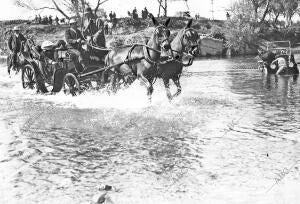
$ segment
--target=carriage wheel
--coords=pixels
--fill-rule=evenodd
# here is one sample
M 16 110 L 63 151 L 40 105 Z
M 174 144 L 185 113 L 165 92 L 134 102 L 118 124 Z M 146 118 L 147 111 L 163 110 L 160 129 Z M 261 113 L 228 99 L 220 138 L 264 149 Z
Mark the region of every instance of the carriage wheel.
M 64 93 L 67 95 L 71 94 L 73 96 L 79 95 L 80 93 L 80 87 L 79 82 L 77 78 L 74 74 L 70 73 L 67 73 L 64 78 L 64 82 L 63 87 Z
M 27 64 L 27 66 L 26 64 L 22 70 L 22 85 L 24 89 L 37 89 L 37 85 L 36 74 L 33 67 L 29 64 Z

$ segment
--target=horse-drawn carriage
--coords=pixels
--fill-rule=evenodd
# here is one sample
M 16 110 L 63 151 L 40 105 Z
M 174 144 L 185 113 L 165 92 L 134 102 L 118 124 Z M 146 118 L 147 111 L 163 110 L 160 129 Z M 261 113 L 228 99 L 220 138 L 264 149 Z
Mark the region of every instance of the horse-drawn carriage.
M 85 60 L 90 61 L 85 72 L 79 73 L 75 68 L 75 64 L 71 57 L 71 53 L 69 53 L 67 47 L 63 45 L 56 47 L 52 45 L 47 47 L 37 46 L 32 39 L 28 39 L 21 50 L 21 53 L 23 60 L 21 67 L 22 71 L 22 85 L 24 89 L 36 89 L 38 92 L 45 93 L 49 92 L 54 93 L 60 92 L 63 88 L 64 93 L 67 94 L 76 95 L 85 90 L 91 87 L 91 82 L 96 81 L 96 83 L 100 85 L 103 78 L 101 75 L 104 69 L 98 70 L 105 65 L 101 59 L 110 51 L 106 49 L 96 52 L 97 56 L 92 55 L 93 51 L 90 51 L 85 55 L 90 58 Z M 53 57 L 45 56 L 45 52 L 49 52 Z M 86 74 L 97 69 L 98 69 L 97 73 Z M 47 44 L 47 41 L 43 42 Z M 48 88 L 52 86 L 52 89 Z
M 281 75 L 288 75 L 299 74 L 299 72 L 296 61 L 295 62 L 294 56 L 292 52 L 291 45 L 290 41 L 271 41 L 273 42 L 268 42 L 266 43 L 266 47 L 260 54 L 260 59 L 259 61 L 258 59 L 259 69 L 268 74 L 275 74 L 277 73 Z M 280 68 L 280 66 L 286 67 L 283 69 L 278 72 Z
M 84 90 L 91 88 L 101 88 L 107 85 L 114 90 L 119 88 L 120 83 L 128 85 L 136 79 L 140 80 L 147 88 L 147 94 L 150 100 L 153 90 L 153 84 L 156 78 L 162 78 L 167 91 L 167 95 L 170 100 L 174 97 L 180 94 L 181 90 L 179 79 L 184 66 L 190 66 L 193 61 L 193 56 L 198 52 L 198 45 L 199 35 L 194 29 L 190 28 L 192 21 L 190 20 L 186 27 L 179 31 L 177 35 L 171 43 L 169 41 L 170 32 L 167 28 L 169 18 L 164 25 L 158 23 L 153 17 L 152 19 L 155 26 L 154 32 L 147 44 L 135 44 L 111 49 L 102 48 L 89 44 L 90 49 L 87 53 L 88 60 L 91 61 L 96 58 L 95 63 L 88 65 L 86 70 L 82 72 L 77 71 L 68 51 L 66 48 L 54 48 L 49 51 L 53 52 L 54 60 L 50 63 L 41 64 L 41 52 L 35 48 L 37 47 L 32 40 L 27 40 L 26 44 L 22 50 L 22 54 L 24 58 L 24 62 L 22 66 L 22 80 L 23 88 L 28 89 L 35 89 L 43 93 L 49 92 L 54 93 L 63 90 L 65 94 L 77 95 Z M 172 79 L 177 87 L 177 92 L 172 96 L 169 89 L 169 80 Z M 183 63 L 184 55 L 189 59 L 187 64 Z M 163 57 L 163 52 L 168 54 Z M 93 81 L 95 81 L 96 86 L 93 86 Z M 52 85 L 52 90 L 48 89 Z

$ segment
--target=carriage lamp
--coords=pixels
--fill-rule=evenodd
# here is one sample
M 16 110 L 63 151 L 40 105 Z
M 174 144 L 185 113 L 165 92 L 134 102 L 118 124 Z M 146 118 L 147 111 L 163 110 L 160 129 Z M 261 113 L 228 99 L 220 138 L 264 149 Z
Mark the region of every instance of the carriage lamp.
M 277 67 L 275 66 L 277 65 L 274 64 L 270 65 L 271 70 L 272 69 L 275 69 Z

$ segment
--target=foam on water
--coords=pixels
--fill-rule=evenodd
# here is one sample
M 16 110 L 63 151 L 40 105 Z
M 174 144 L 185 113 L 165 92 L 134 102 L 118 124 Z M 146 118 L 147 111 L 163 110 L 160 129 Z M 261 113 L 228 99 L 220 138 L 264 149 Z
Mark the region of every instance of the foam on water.
M 5 67 L 1 66 L 0 77 L 1 83 L 5 84 L 10 87 L 7 89 L 3 89 L 0 91 L 12 97 L 21 97 L 25 99 L 42 100 L 52 102 L 60 106 L 70 107 L 82 109 L 92 108 L 96 109 L 101 108 L 115 108 L 123 110 L 138 111 L 144 108 L 148 107 L 161 105 L 168 106 L 169 102 L 167 99 L 164 88 L 163 90 L 160 82 L 156 82 L 154 93 L 150 102 L 146 94 L 146 88 L 137 81 L 132 84 L 129 88 L 118 91 L 116 94 L 109 94 L 105 91 L 86 91 L 78 96 L 73 97 L 69 95 L 65 95 L 62 91 L 54 95 L 43 94 L 36 94 L 35 90 L 24 90 L 22 87 L 20 73 L 16 75 L 13 74 L 9 77 L 7 73 L 5 73 Z

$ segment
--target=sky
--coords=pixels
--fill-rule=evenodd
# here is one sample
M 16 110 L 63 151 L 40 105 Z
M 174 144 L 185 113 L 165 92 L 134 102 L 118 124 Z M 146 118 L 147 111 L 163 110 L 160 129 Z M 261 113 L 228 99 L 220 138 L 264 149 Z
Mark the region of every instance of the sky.
M 136 7 L 140 15 L 141 10 L 146 6 L 150 12 L 151 12 L 156 16 L 158 12 L 158 5 L 157 0 L 110 0 L 101 6 L 109 13 L 111 11 L 115 11 L 118 17 L 122 17 L 127 16 L 127 12 L 128 10 L 132 11 L 133 8 Z M 58 15 L 60 18 L 60 14 L 55 12 L 51 10 L 36 11 L 20 8 L 14 5 L 14 0 L 1 0 L 0 13 L 0 20 L 23 19 L 30 19 L 34 17 L 34 15 L 39 13 L 42 15 L 51 15 L 53 16 Z M 211 14 L 212 7 L 211 0 L 188 0 L 188 4 L 190 11 L 193 16 L 198 13 L 203 17 L 212 18 L 212 12 Z M 229 7 L 230 3 L 235 0 L 214 0 L 214 19 L 225 19 L 225 9 Z M 179 11 L 183 11 L 187 10 L 186 4 L 182 0 L 177 2 L 170 2 L 168 8 L 168 14 L 173 15 Z M 48 0 L 49 4 L 41 3 L 38 3 L 48 1 L 46 0 L 24 0 L 27 1 L 31 1 L 38 2 L 36 6 L 43 6 L 48 5 L 48 6 L 52 4 L 50 0 Z M 96 0 L 90 0 L 91 3 L 96 2 Z

